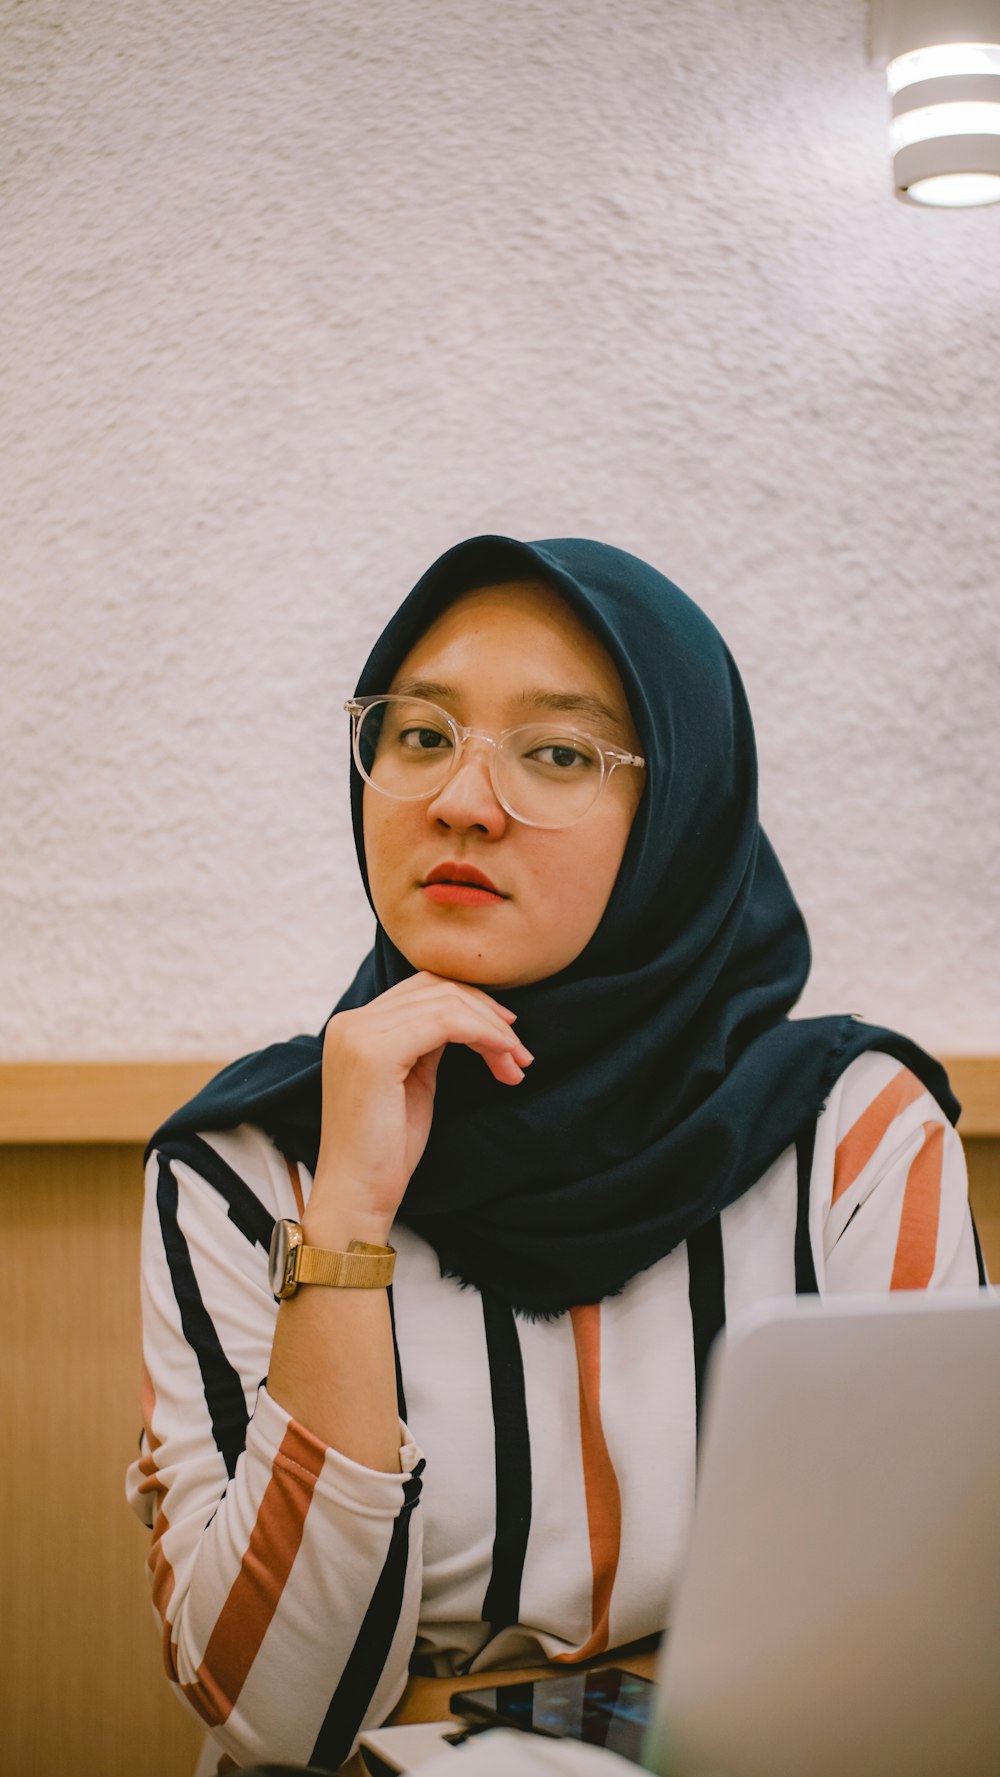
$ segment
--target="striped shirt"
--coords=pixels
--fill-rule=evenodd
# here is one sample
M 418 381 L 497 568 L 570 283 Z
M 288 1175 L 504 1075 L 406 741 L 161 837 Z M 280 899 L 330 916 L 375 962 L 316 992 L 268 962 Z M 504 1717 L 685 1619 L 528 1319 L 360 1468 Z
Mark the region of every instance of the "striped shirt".
M 889 1055 L 867 1051 L 837 1080 L 808 1145 L 787 1148 L 754 1187 L 680 1247 L 632 1279 L 620 1294 L 546 1322 L 517 1319 L 505 1304 L 442 1277 L 432 1248 L 399 1223 L 389 1237 L 399 1252 L 391 1291 L 401 1435 L 400 1473 L 373 1472 L 326 1445 L 271 1398 L 265 1382 L 278 1307 L 267 1284 L 267 1251 L 275 1217 L 301 1218 L 312 1180 L 254 1126 L 184 1138 L 150 1154 L 143 1229 L 144 1435 L 126 1482 L 130 1503 L 153 1532 L 148 1564 L 169 1680 L 211 1729 L 216 1752 L 240 1764 L 279 1759 L 336 1768 L 364 1729 L 385 1721 L 411 1668 L 444 1673 L 545 1660 L 574 1662 L 662 1630 L 693 1504 L 697 1425 L 708 1345 L 727 1318 L 766 1296 L 975 1286 L 985 1278 L 969 1211 L 961 1140 L 919 1080 Z

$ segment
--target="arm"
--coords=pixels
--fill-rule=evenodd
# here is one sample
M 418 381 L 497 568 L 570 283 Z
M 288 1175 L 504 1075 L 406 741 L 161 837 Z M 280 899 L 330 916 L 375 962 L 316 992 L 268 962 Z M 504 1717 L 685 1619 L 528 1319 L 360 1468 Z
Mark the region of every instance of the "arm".
M 448 1041 L 462 1041 L 480 1053 L 497 1078 L 515 1086 L 531 1058 L 509 1028 L 514 1016 L 477 989 L 423 974 L 330 1021 L 324 1042 L 320 1154 L 307 1209 L 301 1210 L 280 1159 L 258 1131 L 242 1130 L 153 1155 L 148 1172 L 143 1261 L 144 1322 L 150 1401 L 144 1456 L 129 1475 L 133 1503 L 156 1506 L 150 1565 L 169 1675 L 238 1762 L 283 1757 L 338 1766 L 361 1728 L 384 1719 L 404 1686 L 419 1613 L 421 1579 L 418 1497 L 422 1460 L 396 1413 L 394 1350 L 386 1291 L 341 1291 L 307 1285 L 278 1309 L 267 1282 L 267 1250 L 275 1215 L 302 1220 L 311 1243 L 338 1248 L 353 1236 L 383 1242 L 430 1130 L 437 1065 Z M 261 1143 L 252 1191 L 236 1161 L 246 1141 Z
M 533 1059 L 511 1030 L 514 1015 L 481 990 L 421 972 L 364 1006 L 334 1017 L 327 1026 L 323 1057 L 323 1121 L 315 1181 L 303 1222 L 307 1243 L 341 1251 L 353 1237 L 385 1245 L 399 1203 L 425 1146 L 431 1126 L 438 1064 L 448 1042 L 461 1042 L 480 1053 L 497 1079 L 516 1086 Z M 391 1323 L 386 1292 L 304 1288 L 281 1305 L 268 1384 L 275 1398 L 339 1450 L 374 1469 L 398 1471 L 399 1449 Z
M 263 1238 L 275 1216 L 299 1214 L 283 1162 L 256 1131 L 213 1138 L 212 1183 L 190 1164 L 155 1153 L 149 1161 L 143 1235 L 144 1354 L 147 1374 L 144 1452 L 128 1475 L 131 1501 L 154 1529 L 149 1565 L 169 1676 L 178 1691 L 214 1731 L 220 1747 L 241 1762 L 262 1757 L 338 1765 L 363 1727 L 385 1719 L 404 1687 L 417 1624 L 421 1590 L 420 1454 L 394 1414 L 394 1473 L 380 1473 L 338 1450 L 276 1401 L 264 1383 L 278 1309 L 268 1288 Z M 240 1148 L 256 1157 L 249 1185 L 223 1157 L 241 1160 Z

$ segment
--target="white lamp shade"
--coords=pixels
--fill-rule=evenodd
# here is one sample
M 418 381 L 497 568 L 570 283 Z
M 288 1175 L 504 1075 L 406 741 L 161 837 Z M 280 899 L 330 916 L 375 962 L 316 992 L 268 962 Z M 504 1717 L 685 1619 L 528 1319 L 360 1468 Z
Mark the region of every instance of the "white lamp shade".
M 892 101 L 891 133 L 895 190 L 900 199 L 930 207 L 961 208 L 1000 201 L 1000 0 L 873 0 L 873 49 L 877 59 L 885 62 Z

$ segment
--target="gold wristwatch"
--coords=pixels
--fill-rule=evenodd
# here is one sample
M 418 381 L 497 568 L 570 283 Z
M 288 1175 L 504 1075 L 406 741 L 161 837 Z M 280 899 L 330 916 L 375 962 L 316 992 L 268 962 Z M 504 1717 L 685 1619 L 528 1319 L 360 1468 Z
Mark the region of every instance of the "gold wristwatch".
M 269 1284 L 278 1301 L 293 1296 L 300 1284 L 316 1284 L 342 1288 L 367 1289 L 384 1288 L 392 1282 L 396 1254 L 392 1246 L 378 1246 L 355 1239 L 350 1241 L 346 1251 L 332 1251 L 306 1245 L 303 1227 L 292 1219 L 278 1219 L 275 1223 L 270 1244 L 269 1261 Z

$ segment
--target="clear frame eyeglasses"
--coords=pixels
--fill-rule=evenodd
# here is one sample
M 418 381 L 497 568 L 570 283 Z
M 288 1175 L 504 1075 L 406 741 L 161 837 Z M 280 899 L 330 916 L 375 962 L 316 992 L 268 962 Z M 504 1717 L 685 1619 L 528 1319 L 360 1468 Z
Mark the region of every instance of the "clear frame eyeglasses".
M 491 746 L 490 775 L 496 798 L 513 819 L 535 827 L 562 828 L 575 824 L 591 810 L 616 766 L 644 767 L 644 758 L 600 743 L 559 718 L 515 727 L 493 736 L 461 725 L 442 707 L 422 698 L 394 694 L 351 698 L 343 706 L 352 718 L 354 760 L 363 779 L 380 793 L 401 801 L 427 800 L 440 792 L 459 767 L 466 742 L 476 738 Z

